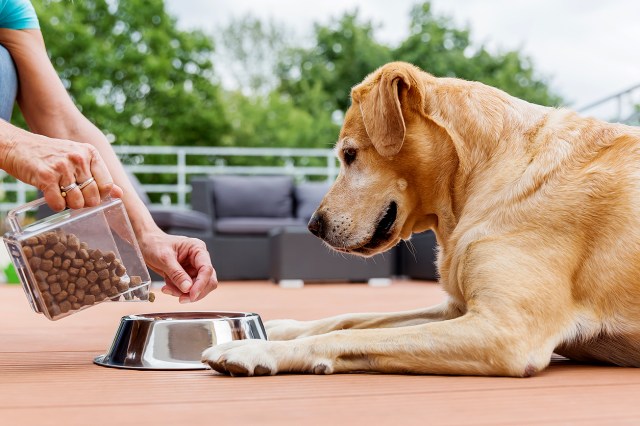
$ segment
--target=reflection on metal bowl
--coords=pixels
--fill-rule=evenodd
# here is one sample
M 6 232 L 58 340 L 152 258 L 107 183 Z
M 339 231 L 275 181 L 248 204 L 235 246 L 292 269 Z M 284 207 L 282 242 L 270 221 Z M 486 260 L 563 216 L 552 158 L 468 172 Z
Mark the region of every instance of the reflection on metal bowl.
M 94 362 L 99 365 L 110 367 L 133 369 L 176 370 L 205 369 L 205 365 L 200 362 L 202 352 L 211 346 L 236 340 L 249 339 L 267 339 L 266 333 L 259 315 L 253 313 L 231 312 L 178 312 L 174 313 L 156 313 L 126 316 L 122 318 L 111 347 L 108 352 L 95 358 Z

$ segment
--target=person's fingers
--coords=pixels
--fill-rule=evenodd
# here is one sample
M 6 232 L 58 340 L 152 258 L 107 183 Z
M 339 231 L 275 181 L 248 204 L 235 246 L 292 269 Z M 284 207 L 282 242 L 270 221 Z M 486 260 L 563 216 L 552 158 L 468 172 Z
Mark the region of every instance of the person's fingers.
M 213 281 L 213 280 L 209 282 L 209 283 L 199 294 L 197 298 L 190 301 L 195 302 L 201 300 L 207 295 L 216 289 L 218 285 L 217 280 Z
M 207 250 L 203 248 L 197 248 L 196 251 L 195 256 L 193 256 L 193 265 L 197 271 L 197 275 L 194 281 L 194 283 L 190 291 L 190 296 L 192 302 L 198 300 L 212 290 L 217 286 L 217 278 L 213 266 L 211 265 L 210 256 Z
M 70 161 L 68 156 L 63 156 L 55 158 L 49 167 L 45 167 L 45 172 L 40 176 L 46 184 L 46 189 L 51 193 L 50 197 L 53 198 L 56 207 L 62 206 L 63 207 L 55 210 L 62 210 L 66 206 L 73 208 L 78 208 L 83 206 L 83 200 L 75 184 L 75 165 Z M 55 196 L 53 184 L 57 184 L 57 193 Z
M 66 201 L 64 197 L 62 197 L 60 189 L 58 182 L 52 182 L 45 186 L 40 188 L 43 192 L 46 203 L 55 211 L 59 211 L 63 210 L 66 206 Z
M 165 281 L 175 286 L 183 293 L 189 293 L 190 290 L 193 284 L 191 277 L 187 274 L 175 258 L 171 257 L 165 258 L 163 273 L 165 277 Z
M 190 297 L 188 293 L 183 293 L 182 291 L 172 284 L 165 284 L 161 289 L 162 293 L 174 296 L 179 298 L 179 303 L 190 303 L 191 301 Z
M 215 271 L 211 265 L 211 258 L 203 243 L 200 240 L 193 239 L 189 240 L 191 245 L 190 249 L 192 252 L 191 259 L 191 266 L 197 274 L 190 289 L 189 294 L 192 302 L 199 300 L 202 295 L 214 276 Z
M 173 284 L 167 283 L 161 288 L 162 293 L 178 297 L 185 295 L 176 287 Z
M 111 195 L 114 185 L 112 178 L 106 165 L 95 148 L 91 146 L 89 148 L 90 164 L 90 173 L 94 178 L 101 199 L 109 195 Z
M 114 198 L 122 198 L 124 192 L 121 187 L 115 184 L 114 183 L 111 191 L 109 195 Z
M 84 207 L 90 207 L 97 206 L 100 202 L 100 195 L 97 184 L 91 173 L 90 168 L 87 163 L 85 168 L 81 166 L 76 169 L 76 177 L 79 190 L 84 199 Z
M 215 271 L 211 268 L 213 272 L 210 277 L 208 281 L 196 281 L 190 292 L 190 298 L 192 302 L 200 300 L 208 294 L 217 288 L 218 283 Z

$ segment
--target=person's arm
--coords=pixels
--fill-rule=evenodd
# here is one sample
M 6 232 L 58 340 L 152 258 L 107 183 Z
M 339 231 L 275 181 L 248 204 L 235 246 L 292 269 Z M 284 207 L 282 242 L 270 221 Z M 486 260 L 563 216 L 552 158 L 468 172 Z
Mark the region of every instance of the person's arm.
M 156 225 L 128 179 L 120 162 L 106 138 L 99 129 L 83 116 L 72 101 L 61 82 L 47 55 L 43 38 L 39 30 L 0 30 L 0 41 L 10 52 L 17 67 L 20 84 L 18 103 L 21 111 L 31 131 L 35 133 L 53 138 L 89 143 L 97 149 L 102 159 L 106 164 L 114 183 L 124 190 L 122 197 L 129 213 L 136 212 L 132 216 L 132 224 L 136 229 L 136 233 L 155 231 Z
M 81 182 L 93 176 L 101 195 L 111 192 L 122 198 L 147 263 L 150 267 L 163 275 L 167 283 L 163 291 L 180 297 L 181 302 L 198 300 L 218 285 L 205 244 L 198 240 L 166 235 L 157 227 L 145 205 L 138 196 L 107 139 L 75 106 L 58 77 L 47 55 L 43 38 L 39 30 L 12 30 L 0 29 L 0 41 L 10 52 L 15 62 L 20 83 L 18 98 L 18 103 L 28 125 L 32 132 L 61 140 L 86 143 L 72 146 L 68 149 L 88 150 L 75 155 L 65 152 L 62 158 L 76 163 L 66 167 L 58 164 L 52 168 L 60 172 L 53 182 L 35 185 L 41 188 L 45 185 L 50 194 L 57 188 L 75 182 Z M 20 144 L 26 139 L 39 137 L 17 129 L 17 136 L 0 143 L 0 161 L 7 172 L 13 175 L 11 168 L 19 169 L 27 144 Z M 78 206 L 82 208 L 82 197 L 86 191 L 73 190 L 67 196 L 66 203 L 71 207 L 76 207 L 71 203 L 80 196 Z M 99 164 L 102 160 L 109 171 L 105 174 Z M 59 152 L 59 143 L 48 150 Z M 25 181 L 32 183 L 38 179 L 32 178 Z M 76 178 L 69 177 L 72 172 Z

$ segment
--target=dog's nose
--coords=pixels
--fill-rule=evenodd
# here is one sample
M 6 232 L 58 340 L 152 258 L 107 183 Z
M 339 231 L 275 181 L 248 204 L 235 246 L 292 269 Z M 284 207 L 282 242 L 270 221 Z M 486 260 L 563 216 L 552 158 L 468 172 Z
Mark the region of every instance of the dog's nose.
M 312 216 L 308 224 L 308 228 L 311 233 L 318 237 L 323 238 L 323 215 L 316 210 Z

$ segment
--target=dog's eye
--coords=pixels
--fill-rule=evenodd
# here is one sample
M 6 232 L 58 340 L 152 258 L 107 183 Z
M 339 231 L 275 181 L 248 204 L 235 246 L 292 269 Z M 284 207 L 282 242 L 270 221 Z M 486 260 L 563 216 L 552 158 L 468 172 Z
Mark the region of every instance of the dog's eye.
M 350 165 L 356 158 L 356 149 L 352 148 L 348 148 L 343 151 L 344 162 L 345 160 L 346 165 Z

